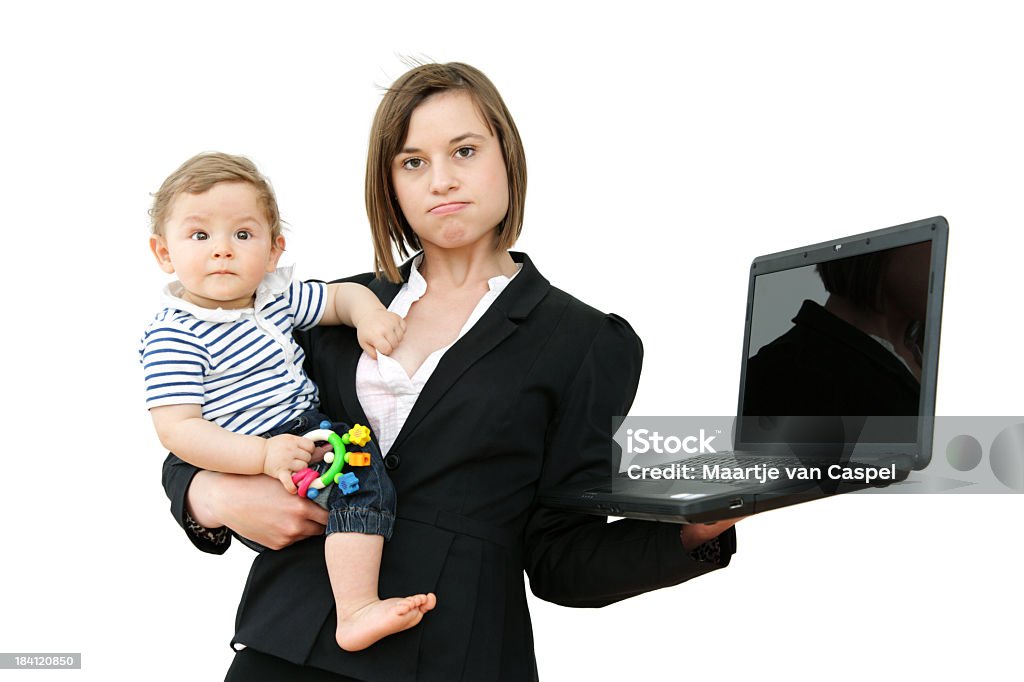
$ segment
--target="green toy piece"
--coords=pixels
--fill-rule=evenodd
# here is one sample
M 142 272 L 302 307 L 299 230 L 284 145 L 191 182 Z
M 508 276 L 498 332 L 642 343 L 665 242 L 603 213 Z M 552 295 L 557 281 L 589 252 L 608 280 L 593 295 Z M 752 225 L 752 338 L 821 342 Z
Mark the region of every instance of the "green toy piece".
M 329 469 L 319 478 L 323 485 L 325 487 L 333 483 L 335 478 L 340 472 L 345 463 L 346 446 L 349 442 L 349 435 L 340 436 L 335 433 L 331 433 L 328 437 L 328 442 L 334 447 L 334 458 Z

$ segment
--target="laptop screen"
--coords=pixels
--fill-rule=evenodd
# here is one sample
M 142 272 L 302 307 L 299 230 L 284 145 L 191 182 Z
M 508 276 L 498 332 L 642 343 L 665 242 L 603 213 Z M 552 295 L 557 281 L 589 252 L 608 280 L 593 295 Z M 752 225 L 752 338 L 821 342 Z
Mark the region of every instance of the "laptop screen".
M 809 259 L 798 259 L 795 266 L 754 275 L 749 332 L 741 392 L 741 440 L 750 443 L 916 443 L 918 436 L 918 418 L 922 413 L 922 381 L 932 259 L 932 241 L 923 241 L 886 249 L 868 250 L 844 257 L 841 245 L 827 249 L 827 257 L 810 258 L 821 262 L 803 265 Z

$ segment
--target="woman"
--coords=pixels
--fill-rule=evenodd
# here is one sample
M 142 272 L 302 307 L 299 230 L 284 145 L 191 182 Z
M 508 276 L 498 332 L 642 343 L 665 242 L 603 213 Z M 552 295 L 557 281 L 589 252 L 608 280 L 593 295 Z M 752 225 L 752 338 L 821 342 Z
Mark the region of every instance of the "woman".
M 267 477 L 236 477 L 195 470 L 170 458 L 163 473 L 173 512 L 201 550 L 224 551 L 223 527 L 277 550 L 257 556 L 240 605 L 234 644 L 249 647 L 237 655 L 227 679 L 518 680 L 537 678 L 522 572 L 526 569 L 535 595 L 569 606 L 598 606 L 683 581 L 726 565 L 734 547 L 734 531 L 712 540 L 732 524 L 682 527 L 632 520 L 607 524 L 603 518 L 553 511 L 532 504 L 537 489 L 608 472 L 611 417 L 627 413 L 638 383 L 642 353 L 639 339 L 621 318 L 601 314 L 551 286 L 525 255 L 507 252 L 521 230 L 526 181 L 524 151 L 512 118 L 493 85 L 477 69 L 461 64 L 419 66 L 402 76 L 385 95 L 374 120 L 367 169 L 367 202 L 379 274 L 352 278 L 369 286 L 390 309 L 406 317 L 407 333 L 396 353 L 377 362 L 363 356 L 349 328 L 319 329 L 304 338 L 310 374 L 319 384 L 324 412 L 373 427 L 398 493 L 398 522 L 382 558 L 381 593 L 435 592 L 438 606 L 419 625 L 355 654 L 340 651 L 334 641 L 334 614 L 323 562 L 322 514 L 314 505 L 286 494 Z M 422 253 L 398 267 L 393 254 Z

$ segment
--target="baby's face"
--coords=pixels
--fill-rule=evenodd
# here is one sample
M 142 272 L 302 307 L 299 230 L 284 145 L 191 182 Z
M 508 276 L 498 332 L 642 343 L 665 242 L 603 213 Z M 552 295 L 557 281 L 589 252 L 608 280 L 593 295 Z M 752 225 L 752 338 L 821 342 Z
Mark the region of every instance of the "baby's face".
M 217 183 L 202 194 L 181 193 L 173 202 L 162 234 L 151 237 L 151 247 L 161 267 L 165 272 L 177 274 L 186 291 L 183 298 L 204 308 L 243 308 L 251 306 L 256 289 L 265 274 L 274 271 L 284 246 L 284 237 L 272 238 L 263 207 L 255 188 L 244 182 Z

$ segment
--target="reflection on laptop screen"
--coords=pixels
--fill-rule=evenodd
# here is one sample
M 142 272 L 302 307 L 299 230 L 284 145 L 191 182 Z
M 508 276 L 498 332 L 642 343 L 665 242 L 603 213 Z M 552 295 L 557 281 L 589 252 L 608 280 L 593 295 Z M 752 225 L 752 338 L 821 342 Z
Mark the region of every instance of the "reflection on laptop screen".
M 928 299 L 931 241 L 922 242 L 756 276 L 742 403 L 742 440 L 749 442 L 868 442 L 911 443 L 917 439 L 917 418 L 920 414 L 922 357 Z

